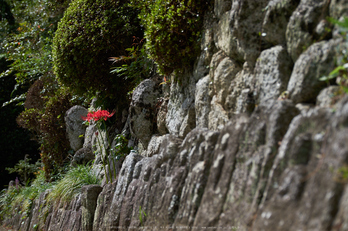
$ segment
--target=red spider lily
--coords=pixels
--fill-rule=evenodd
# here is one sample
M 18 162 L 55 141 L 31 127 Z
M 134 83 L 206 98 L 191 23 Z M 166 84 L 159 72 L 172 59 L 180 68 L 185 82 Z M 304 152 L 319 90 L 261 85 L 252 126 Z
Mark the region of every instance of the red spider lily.
M 83 117 L 81 118 L 85 121 L 91 122 L 93 119 L 96 122 L 103 119 L 106 121 L 108 118 L 112 117 L 115 113 L 115 111 L 114 111 L 111 113 L 106 110 L 99 110 L 95 112 L 89 112 L 87 115 L 87 117 Z

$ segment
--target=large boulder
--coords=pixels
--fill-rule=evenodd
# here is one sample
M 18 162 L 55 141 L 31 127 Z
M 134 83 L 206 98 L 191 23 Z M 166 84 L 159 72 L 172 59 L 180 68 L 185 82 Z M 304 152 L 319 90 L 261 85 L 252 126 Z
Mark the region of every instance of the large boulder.
M 270 44 L 258 35 L 262 30 L 262 24 L 264 16 L 264 10 L 270 0 L 261 0 L 257 1 L 249 0 L 235 0 L 233 3 L 230 11 L 223 13 L 226 8 L 222 4 L 218 4 L 224 11 L 220 10 L 217 12 L 220 17 L 214 38 L 217 47 L 226 53 L 230 57 L 239 61 L 248 61 L 253 66 L 260 52 L 263 47 L 267 48 Z
M 71 148 L 76 151 L 82 148 L 84 139 L 83 137 L 85 133 L 86 127 L 83 123 L 84 122 L 82 118 L 87 116 L 88 110 L 82 106 L 76 105 L 71 108 L 66 112 L 65 117 L 66 129 Z
M 334 69 L 335 65 L 335 61 L 332 57 L 336 55 L 335 48 L 339 45 L 339 40 L 335 40 L 331 39 L 333 40 L 319 42 L 312 45 L 303 53 L 300 56 L 295 63 L 287 88 L 291 99 L 296 103 L 314 103 L 317 96 L 320 92 L 328 84 L 324 81 L 321 81 L 320 78 L 327 75 Z
M 71 165 L 75 167 L 75 166 L 80 165 L 84 165 L 94 160 L 95 156 L 91 149 L 89 148 L 81 148 L 75 153 L 72 160 Z
M 130 124 L 130 129 L 132 136 L 138 138 L 140 142 L 143 146 L 145 150 L 149 142 L 153 133 L 155 132 L 154 128 L 156 128 L 156 105 L 160 97 L 162 92 L 162 88 L 160 86 L 160 78 L 153 78 L 151 79 L 147 79 L 140 83 L 136 88 L 133 93 L 132 99 L 129 110 Z
M 93 224 L 96 206 L 97 206 L 97 199 L 102 190 L 102 187 L 98 185 L 86 185 L 88 186 L 83 186 L 81 189 L 81 199 L 82 203 L 81 210 L 82 216 L 81 227 L 83 231 L 92 231 L 93 229 Z
M 263 51 L 258 59 L 255 69 L 255 74 L 257 83 L 258 99 L 259 103 L 262 104 L 269 102 L 271 100 L 277 99 L 282 92 L 286 90 L 288 82 L 289 81 L 293 65 L 292 61 L 285 48 L 279 45 Z
M 268 42 L 274 45 L 283 45 L 287 42 L 285 38 L 287 25 L 289 21 L 289 19 L 293 12 L 299 4 L 300 0 L 271 0 L 265 9 L 266 11 L 262 27 L 262 37 Z
M 330 1 L 324 0 L 316 0 L 318 1 L 310 0 L 301 0 L 300 4 L 292 14 L 288 23 L 286 31 L 286 35 L 287 49 L 294 62 L 298 59 L 302 52 L 303 52 L 315 41 L 321 40 L 325 38 L 331 34 L 326 30 L 322 30 L 316 27 L 322 27 L 322 24 L 325 24 L 325 20 L 328 16 L 329 10 L 328 3 Z

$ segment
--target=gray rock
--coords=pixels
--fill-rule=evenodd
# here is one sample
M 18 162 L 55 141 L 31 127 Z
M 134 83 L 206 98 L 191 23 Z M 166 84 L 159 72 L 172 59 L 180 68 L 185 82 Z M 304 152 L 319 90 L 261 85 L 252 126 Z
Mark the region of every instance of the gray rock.
M 267 48 L 269 44 L 258 35 L 262 30 L 262 23 L 264 16 L 263 10 L 268 4 L 269 0 L 253 1 L 249 0 L 245 1 L 237 0 L 239 1 L 233 1 L 231 11 L 224 13 L 220 18 L 214 39 L 216 46 L 227 54 L 227 55 L 235 60 L 242 61 L 249 61 L 253 66 L 262 48 L 260 45 Z
M 46 202 L 47 202 L 47 197 L 51 190 L 46 190 L 45 192 L 41 193 L 37 199 L 34 202 L 32 206 L 32 212 L 31 210 L 32 215 L 29 227 L 28 226 L 29 230 L 35 230 L 35 225 L 37 228 L 37 230 L 43 230 L 44 226 L 44 224 L 42 221 L 42 217 L 39 215 L 45 214 L 45 212 L 49 212 L 46 210 L 48 210 Z
M 93 229 L 93 224 L 95 211 L 97 203 L 97 199 L 99 195 L 102 190 L 102 187 L 98 185 L 89 185 L 81 188 L 81 190 L 82 198 L 81 196 L 82 205 L 81 209 L 82 213 L 81 230 L 86 231 L 92 231 Z
M 271 0 L 268 4 L 264 9 L 266 12 L 263 23 L 262 28 L 262 32 L 261 36 L 268 42 L 274 45 L 285 45 L 286 41 L 286 37 L 285 37 L 287 25 L 290 17 L 300 2 L 300 0 Z
M 114 182 L 109 184 L 104 185 L 104 186 L 97 199 L 97 204 L 94 215 L 93 226 L 93 230 L 100 230 L 100 228 L 104 226 L 104 222 L 107 218 L 110 211 L 110 207 L 117 183 L 117 181 Z
M 301 0 L 301 1 L 296 10 L 295 10 L 290 18 L 286 31 L 287 50 L 295 63 L 301 53 L 305 51 L 312 44 L 314 40 L 319 40 L 325 38 L 326 36 L 316 34 L 315 31 L 317 26 L 322 19 L 327 19 L 329 9 L 327 0 L 321 0 L 317 1 L 311 0 Z
M 281 46 L 277 46 L 270 49 L 263 51 L 257 61 L 255 68 L 255 76 L 257 83 L 258 96 L 258 100 L 259 104 L 265 104 L 270 100 L 274 100 L 278 98 L 281 93 L 286 90 L 291 73 L 293 65 L 291 59 L 287 53 L 286 49 Z
M 88 110 L 85 108 L 81 106 L 76 105 L 71 108 L 66 112 L 65 117 L 66 129 L 71 148 L 76 151 L 82 148 L 84 139 L 83 136 L 85 134 L 86 126 L 82 123 L 84 122 L 82 118 L 87 116 Z
M 338 86 L 330 86 L 326 88 L 325 88 L 321 91 L 317 97 L 316 101 L 316 105 L 320 107 L 329 107 L 333 105 L 338 98 L 338 95 L 340 87 Z
M 137 86 L 133 93 L 132 99 L 129 110 L 130 122 L 130 129 L 132 136 L 138 138 L 142 145 L 146 148 L 151 138 L 156 120 L 155 115 L 155 106 L 161 94 L 160 79 L 146 79 Z
M 93 229 L 96 230 L 103 229 L 112 230 L 116 229 L 119 225 L 120 219 L 120 214 L 121 208 L 123 203 L 127 203 L 124 199 L 125 195 L 132 180 L 133 176 L 133 172 L 135 171 L 136 165 L 142 158 L 142 157 L 132 152 L 126 157 L 126 158 L 123 164 L 119 175 L 117 181 L 117 186 L 113 183 L 111 187 L 106 185 L 101 193 L 102 196 L 98 198 L 95 216 Z M 103 204 L 107 201 L 111 202 L 107 204 Z M 110 194 L 112 194 L 112 198 L 110 198 Z
M 214 95 L 211 101 L 210 110 L 208 117 L 208 128 L 211 130 L 219 130 L 223 128 L 229 121 L 229 116 L 228 112 L 224 109 L 222 105 L 217 102 L 216 97 Z
M 158 108 L 157 119 L 157 129 L 161 136 L 168 133 L 168 130 L 166 126 L 166 118 L 168 110 L 167 109 L 169 99 L 166 98 L 166 99 L 163 98 L 159 110 Z
M 208 128 L 208 119 L 210 108 L 210 103 L 211 99 L 209 95 L 210 76 L 206 76 L 198 81 L 196 85 L 195 98 L 195 107 L 196 123 L 196 127 L 203 128 Z
M 150 157 L 154 155 L 159 153 L 159 150 L 162 143 L 165 137 L 166 136 L 159 136 L 153 135 L 155 136 L 152 136 L 148 146 L 147 149 L 146 153 L 146 157 Z
M 228 89 L 228 95 L 226 98 L 226 102 L 224 107 L 228 112 L 229 118 L 231 118 L 236 114 L 246 113 L 249 114 L 253 111 L 255 106 L 255 102 L 253 93 L 254 89 L 255 76 L 253 72 L 253 69 L 248 62 L 245 62 L 241 71 L 237 73 L 235 78 L 232 81 Z
M 180 82 L 174 80 L 174 75 L 171 84 L 171 92 L 167 108 L 168 110 L 166 120 L 166 126 L 170 134 L 174 135 L 179 136 L 180 130 L 186 127 L 190 128 L 189 124 L 183 125 L 185 118 L 187 123 L 191 123 L 193 120 L 187 120 L 187 116 L 189 112 L 194 106 L 194 97 L 196 84 L 196 80 L 193 75 L 187 74 L 183 74 L 175 77 L 180 79 Z
M 45 225 L 43 230 L 53 231 L 58 230 L 72 230 L 76 231 L 81 230 L 81 195 L 79 194 L 69 203 L 65 202 L 61 202 L 53 205 L 53 208 L 49 210 L 49 212 L 47 216 Z M 42 216 L 44 215 L 43 213 Z
M 84 141 L 83 146 L 85 148 L 92 148 L 94 144 L 93 143 L 93 136 L 97 130 L 96 126 L 94 125 L 96 124 L 90 124 L 86 129 L 84 137 Z
M 81 148 L 75 153 L 71 162 L 71 166 L 76 167 L 78 165 L 84 165 L 94 160 L 95 156 L 91 149 L 89 148 Z
M 335 49 L 338 45 L 339 41 L 331 40 L 329 41 L 324 41 L 316 43 L 312 45 L 300 56 L 296 62 L 294 67 L 287 87 L 287 91 L 289 92 L 290 98 L 292 100 L 296 103 L 314 103 L 316 98 L 319 93 L 326 85 L 326 81 L 320 81 L 319 78 L 327 75 L 334 69 L 335 65 L 334 59 L 331 58 L 335 55 Z
M 224 106 L 228 93 L 228 89 L 231 84 L 231 82 L 235 77 L 237 73 L 241 70 L 241 67 L 234 61 L 227 57 L 221 52 L 219 52 L 213 56 L 210 66 L 211 67 L 210 76 L 210 80 L 212 83 L 211 89 L 210 96 L 216 95 L 216 102 Z
M 302 114 L 296 117 L 291 124 L 283 140 L 269 176 L 269 179 L 261 206 L 262 210 L 258 214 L 253 227 L 256 230 L 268 230 L 269 228 L 277 230 L 298 230 L 302 229 L 315 230 L 334 230 L 333 225 L 335 217 L 339 228 L 343 223 L 341 214 L 337 218 L 336 214 L 340 207 L 344 210 L 340 201 L 344 188 L 344 184 L 338 180 L 340 169 L 344 168 L 344 161 L 347 157 L 347 152 L 342 151 L 346 148 L 347 131 L 346 126 L 342 126 L 347 120 L 346 102 L 348 101 L 346 97 L 341 103 L 337 105 L 337 110 L 335 114 L 329 109 L 318 108 L 310 110 L 306 115 Z
M 234 79 L 235 79 L 237 74 L 242 68 L 234 61 L 228 57 L 221 51 L 213 55 L 213 57 L 210 65 L 211 69 L 210 73 L 209 92 L 209 96 L 211 100 L 209 108 L 208 121 L 208 128 L 214 130 L 218 129 L 225 125 L 229 120 L 229 114 L 225 107 L 226 99 L 231 91 L 230 89 Z M 200 85 L 197 86 L 201 87 Z M 233 90 L 236 91 L 236 89 Z
M 346 0 L 331 0 L 330 3 L 330 17 L 332 17 L 337 20 L 344 16 L 347 17 L 348 15 L 348 1 Z
M 180 125 L 179 136 L 180 138 L 184 138 L 188 133 L 196 127 L 196 118 L 194 105 L 190 105 L 192 106 L 188 109 L 187 114 L 184 119 L 181 126 Z
M 215 15 L 219 18 L 226 12 L 230 10 L 231 10 L 232 3 L 231 1 L 223 0 L 216 0 L 214 4 L 214 11 Z

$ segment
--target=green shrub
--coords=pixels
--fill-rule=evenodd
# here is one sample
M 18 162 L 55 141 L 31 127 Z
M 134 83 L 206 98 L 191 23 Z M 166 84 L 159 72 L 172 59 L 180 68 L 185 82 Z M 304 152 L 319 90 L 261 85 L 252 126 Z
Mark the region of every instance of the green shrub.
M 181 69 L 191 66 L 198 52 L 199 52 L 202 26 L 204 13 L 212 2 L 211 0 L 191 0 L 187 1 L 183 0 L 132 0 L 132 4 L 137 6 L 142 10 L 139 16 L 145 28 L 146 48 L 148 49 L 150 57 L 154 59 L 158 66 L 160 73 L 164 74 L 168 74 L 176 69 Z
M 127 85 L 122 78 L 118 78 L 110 74 L 111 62 L 107 61 L 110 56 L 116 56 L 127 55 L 126 48 L 131 47 L 133 36 L 142 37 L 142 32 L 138 22 L 136 9 L 127 5 L 127 0 L 74 0 L 66 11 L 64 16 L 58 26 L 53 43 L 53 50 L 54 70 L 58 78 L 61 82 L 81 95 L 86 95 L 87 92 L 94 96 L 97 91 L 104 96 L 117 96 L 119 99 L 127 90 Z
M 68 89 L 64 88 L 60 88 L 55 94 L 50 97 L 45 106 L 43 115 L 40 121 L 41 141 L 41 146 L 40 148 L 42 161 L 44 165 L 46 174 L 46 178 L 50 181 L 53 176 L 59 172 L 59 168 L 63 167 L 67 160 L 68 155 L 71 148 L 68 140 L 66 134 L 66 127 L 65 123 L 64 118 L 66 111 L 72 107 L 73 103 L 71 102 L 72 94 Z

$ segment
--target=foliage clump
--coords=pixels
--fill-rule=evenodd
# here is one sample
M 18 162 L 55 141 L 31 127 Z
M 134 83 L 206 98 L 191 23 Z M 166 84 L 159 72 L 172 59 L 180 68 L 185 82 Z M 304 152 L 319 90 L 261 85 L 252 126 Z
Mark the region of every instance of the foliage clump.
M 15 21 L 8 25 L 11 22 L 0 21 L 0 57 L 4 57 L 6 61 L 10 61 L 9 67 L 6 71 L 1 71 L 0 78 L 14 74 L 16 83 L 12 93 L 12 100 L 4 103 L 4 105 L 25 99 L 25 93 L 22 93 L 22 89 L 27 90 L 29 86 L 38 79 L 49 74 L 52 68 L 51 47 L 53 34 L 69 0 L 49 1 L 51 0 L 35 0 L 29 1 L 13 0 L 8 2 L 11 6 L 11 11 L 5 14 L 12 13 Z M 7 30 L 2 30 L 2 28 L 8 28 L 12 28 Z
M 54 183 L 47 183 L 45 177 L 45 173 L 41 170 L 36 173 L 37 175 L 35 180 L 28 186 L 24 187 L 18 184 L 14 186 L 9 187 L 9 189 L 5 189 L 0 192 L 0 220 L 18 213 L 22 215 L 22 219 L 28 216 L 31 210 L 34 200 L 38 198 L 40 194 L 44 192 L 48 189 L 51 189 L 45 203 L 50 204 L 57 204 L 60 202 L 69 202 L 76 194 L 80 193 L 82 186 L 94 184 L 100 184 L 100 180 L 97 176 L 95 172 L 91 171 L 91 166 L 78 166 L 70 170 Z
M 24 128 L 28 129 L 36 135 L 36 139 L 40 145 L 41 156 L 47 181 L 51 181 L 53 176 L 59 172 L 58 169 L 62 167 L 65 163 L 69 154 L 70 146 L 66 134 L 66 129 L 64 117 L 66 111 L 73 106 L 72 93 L 66 88 L 59 88 L 57 89 L 52 87 L 53 83 L 49 82 L 45 83 L 51 85 L 44 87 L 40 81 L 30 88 L 24 105 L 27 106 L 23 112 L 17 117 L 17 123 Z M 32 89 L 40 89 L 40 84 L 42 88 L 48 91 L 43 91 L 39 94 L 31 94 Z M 33 101 L 39 102 L 35 105 Z M 48 90 L 51 86 L 53 89 Z
M 127 0 L 75 0 L 70 5 L 59 24 L 54 38 L 53 47 L 54 71 L 60 81 L 81 95 L 86 95 L 87 92 L 94 94 L 97 92 L 105 96 L 111 97 L 116 94 L 119 98 L 123 92 L 127 92 L 127 86 L 121 78 L 116 78 L 110 74 L 111 63 L 107 60 L 111 56 L 116 56 L 127 55 L 126 48 L 131 47 L 133 36 L 142 37 L 142 31 L 137 18 L 137 10 L 127 4 Z
M 141 10 L 139 16 L 145 28 L 146 47 L 148 50 L 150 56 L 158 65 L 160 73 L 165 74 L 169 74 L 174 70 L 178 70 L 191 66 L 200 48 L 201 33 L 203 22 L 203 17 L 205 12 L 208 8 L 212 1 L 208 0 L 191 0 L 187 1 L 183 0 L 132 0 L 132 4 L 138 6 Z
M 44 176 L 44 172 L 40 170 L 36 173 L 36 177 L 33 181 L 30 186 L 24 187 L 17 183 L 13 186 L 11 186 L 7 189 L 2 190 L 0 193 L 0 219 L 3 219 L 16 213 L 22 214 L 24 217 L 29 215 L 33 202 L 41 193 L 48 189 L 52 187 L 52 183 L 47 183 Z
M 48 196 L 49 201 L 57 202 L 61 201 L 64 202 L 68 202 L 72 200 L 75 195 L 79 193 L 82 186 L 86 185 L 99 184 L 101 183 L 95 172 L 92 171 L 90 166 L 80 165 L 76 167 L 69 170 L 64 177 L 57 182 Z

